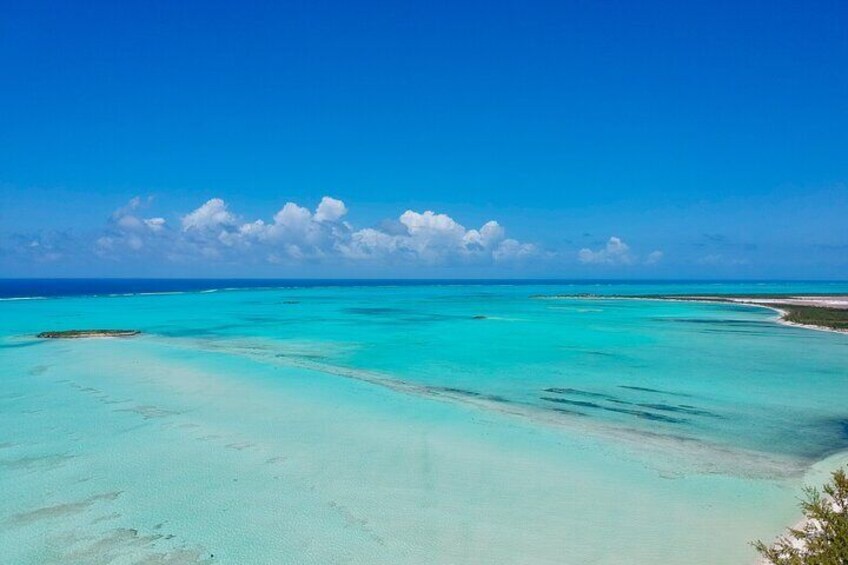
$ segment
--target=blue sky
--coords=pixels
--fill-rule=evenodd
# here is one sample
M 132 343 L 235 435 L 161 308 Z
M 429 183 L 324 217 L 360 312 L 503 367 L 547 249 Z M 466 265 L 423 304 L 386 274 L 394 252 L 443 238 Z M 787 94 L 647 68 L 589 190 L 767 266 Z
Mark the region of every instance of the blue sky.
M 848 278 L 848 5 L 843 1 L 815 2 L 197 2 L 0 2 L 0 276 L 404 276 Z

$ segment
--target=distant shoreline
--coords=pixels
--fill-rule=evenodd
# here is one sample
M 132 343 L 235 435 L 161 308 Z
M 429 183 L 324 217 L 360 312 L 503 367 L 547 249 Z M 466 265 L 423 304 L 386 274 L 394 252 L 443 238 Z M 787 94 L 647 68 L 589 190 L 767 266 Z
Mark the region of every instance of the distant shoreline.
M 572 295 L 538 296 L 532 297 L 538 299 L 601 299 L 649 300 L 677 302 L 719 303 L 752 306 L 770 309 L 780 314 L 776 322 L 783 325 L 833 333 L 848 334 L 848 295 L 840 294 L 792 295 L 703 295 Z

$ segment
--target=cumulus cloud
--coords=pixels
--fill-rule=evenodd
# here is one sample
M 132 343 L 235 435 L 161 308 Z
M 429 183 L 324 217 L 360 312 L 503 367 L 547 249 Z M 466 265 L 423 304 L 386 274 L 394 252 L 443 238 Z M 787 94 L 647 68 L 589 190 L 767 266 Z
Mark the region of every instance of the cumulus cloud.
M 261 219 L 236 225 L 231 222 L 220 225 L 217 240 L 227 247 L 237 249 L 251 249 L 260 250 L 266 253 L 266 260 L 273 263 L 283 263 L 287 261 L 316 260 L 337 253 L 338 244 L 350 236 L 350 227 L 340 219 L 347 213 L 347 209 L 342 201 L 324 196 L 314 212 L 293 202 L 287 202 L 275 213 L 270 223 Z M 207 236 L 215 236 L 213 232 Z
M 144 217 L 140 211 L 151 202 L 135 198 L 112 214 L 106 228 L 95 239 L 95 250 L 100 256 L 118 259 L 124 255 L 146 253 L 181 262 L 194 259 L 240 262 L 260 262 L 298 264 L 305 261 L 373 262 L 387 265 L 418 264 L 433 265 L 453 263 L 479 264 L 518 261 L 539 255 L 535 245 L 506 237 L 506 231 L 496 220 L 487 221 L 478 228 L 468 229 L 449 215 L 428 210 L 422 211 L 407 210 L 394 219 L 386 220 L 374 227 L 354 228 L 345 219 L 349 210 L 343 201 L 325 195 L 313 210 L 293 202 L 287 202 L 269 219 L 241 220 L 222 198 L 213 198 L 180 217 L 174 226 L 161 216 Z
M 582 263 L 586 264 L 607 265 L 633 265 L 639 261 L 639 257 L 632 252 L 630 246 L 619 237 L 611 236 L 603 247 L 596 250 L 585 248 L 581 249 L 578 253 L 578 260 Z M 646 265 L 654 265 L 660 262 L 663 257 L 663 251 L 656 250 L 651 252 L 647 255 L 642 263 Z
M 597 250 L 593 250 L 589 248 L 583 248 L 578 253 L 578 258 L 582 263 L 593 264 L 603 264 L 614 265 L 629 264 L 633 263 L 634 259 L 630 252 L 630 248 L 624 241 L 617 237 L 611 236 L 603 248 Z
M 536 254 L 537 250 L 534 245 L 505 238 L 505 230 L 495 221 L 486 222 L 480 229 L 467 229 L 449 216 L 431 211 L 417 212 L 408 209 L 399 218 L 397 224 L 401 229 L 382 230 L 367 228 L 353 232 L 347 241 L 338 246 L 345 257 L 357 259 L 369 257 L 395 257 L 435 264 L 449 259 L 470 262 L 483 260 L 504 261 L 526 258 Z
M 139 197 L 134 197 L 125 205 L 114 211 L 110 217 L 105 233 L 98 237 L 95 241 L 95 251 L 102 256 L 118 256 L 124 250 L 140 251 L 150 241 L 165 231 L 166 227 L 166 219 L 159 217 L 145 218 L 139 213 L 153 202 L 151 197 L 143 200 Z
M 542 249 L 535 244 L 510 237 L 502 224 L 493 219 L 469 228 L 449 214 L 432 210 L 408 210 L 369 226 L 354 226 L 348 220 L 349 210 L 344 201 L 325 195 L 314 206 L 303 206 L 295 202 L 286 202 L 267 217 L 254 219 L 241 217 L 221 198 L 211 198 L 188 212 L 171 217 L 147 213 L 153 202 L 151 198 L 134 198 L 109 215 L 104 226 L 86 232 L 32 235 L 11 234 L 0 241 L 0 255 L 16 260 L 33 262 L 80 261 L 87 255 L 115 261 L 132 260 L 186 264 L 215 262 L 232 267 L 265 264 L 277 264 L 290 266 L 343 268 L 358 265 L 368 269 L 434 267 L 503 267 L 520 263 L 531 269 L 540 266 L 542 261 L 568 261 L 601 266 L 653 266 L 663 261 L 663 251 L 657 250 L 639 255 L 620 237 L 612 236 L 601 247 L 580 249 L 576 257 Z M 718 255 L 704 256 L 700 262 L 706 265 L 743 264 Z
M 229 227 L 236 224 L 236 218 L 228 211 L 226 203 L 221 198 L 212 198 L 198 208 L 182 217 L 181 221 L 183 230 L 187 232 L 194 231 L 213 231 Z
M 340 220 L 343 216 L 347 214 L 347 209 L 343 201 L 328 196 L 324 196 L 316 209 L 314 216 L 315 221 L 320 222 L 332 222 Z
M 515 259 L 520 259 L 537 255 L 538 251 L 535 245 L 528 243 L 522 243 L 514 239 L 503 239 L 492 252 L 493 258 L 497 261 L 507 261 Z

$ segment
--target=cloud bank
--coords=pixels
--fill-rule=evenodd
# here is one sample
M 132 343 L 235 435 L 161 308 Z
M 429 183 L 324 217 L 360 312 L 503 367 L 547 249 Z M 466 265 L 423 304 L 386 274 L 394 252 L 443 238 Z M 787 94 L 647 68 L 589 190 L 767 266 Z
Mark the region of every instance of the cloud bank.
M 539 256 L 537 245 L 506 237 L 506 230 L 496 221 L 490 220 L 477 229 L 468 229 L 448 215 L 427 210 L 422 212 L 407 210 L 396 219 L 383 222 L 380 226 L 357 229 L 344 219 L 349 212 L 345 202 L 325 195 L 313 210 L 288 201 L 268 221 L 260 219 L 246 221 L 232 211 L 223 199 L 213 198 L 171 223 L 160 217 L 146 217 L 142 212 L 149 202 L 135 198 L 112 214 L 105 232 L 96 239 L 95 250 L 100 256 L 117 259 L 128 254 L 161 254 L 170 260 L 183 261 L 198 257 L 210 260 L 248 260 L 275 263 L 340 260 L 349 262 L 406 263 L 437 265 L 456 262 L 474 264 L 512 262 Z
M 106 262 L 122 272 L 172 269 L 181 264 L 181 272 L 214 272 L 220 267 L 232 271 L 276 273 L 277 266 L 292 268 L 289 272 L 384 273 L 440 272 L 432 268 L 448 268 L 445 272 L 490 272 L 526 274 L 540 272 L 561 276 L 582 264 L 582 270 L 602 270 L 611 267 L 626 269 L 653 266 L 663 261 L 663 253 L 657 250 L 640 257 L 623 239 L 612 235 L 600 248 L 570 249 L 553 250 L 508 236 L 503 224 L 491 219 L 478 227 L 468 228 L 447 214 L 430 210 L 418 211 L 407 209 L 397 216 L 367 227 L 356 227 L 348 220 L 349 208 L 343 201 L 326 195 L 312 208 L 288 201 L 269 217 L 254 219 L 239 215 L 223 198 L 211 198 L 190 211 L 166 217 L 151 213 L 153 198 L 135 197 L 109 215 L 102 227 L 84 231 L 38 232 L 34 235 L 12 234 L 0 239 L 0 258 L 12 265 L 64 264 L 84 267 L 90 271 L 102 271 L 96 264 Z M 455 266 L 468 269 L 452 271 Z

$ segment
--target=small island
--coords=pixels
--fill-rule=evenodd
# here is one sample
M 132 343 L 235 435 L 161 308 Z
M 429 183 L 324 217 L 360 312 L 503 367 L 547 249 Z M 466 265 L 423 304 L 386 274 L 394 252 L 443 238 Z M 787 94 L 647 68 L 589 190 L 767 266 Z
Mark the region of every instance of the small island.
M 84 338 L 129 337 L 138 335 L 142 332 L 138 330 L 112 329 L 92 329 L 90 330 L 75 330 L 47 331 L 39 333 L 36 337 L 44 339 L 77 339 Z

